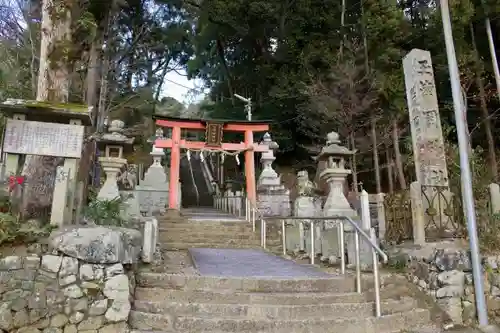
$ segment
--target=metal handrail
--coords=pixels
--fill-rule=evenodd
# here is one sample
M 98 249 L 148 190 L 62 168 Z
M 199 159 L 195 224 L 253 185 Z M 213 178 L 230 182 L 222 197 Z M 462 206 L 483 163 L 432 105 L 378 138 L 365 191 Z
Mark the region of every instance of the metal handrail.
M 379 255 L 383 260 L 384 264 L 388 262 L 388 256 L 371 238 L 363 229 L 359 227 L 358 223 L 354 222 L 350 217 L 346 216 L 340 216 L 342 215 L 337 216 L 333 216 L 323 217 L 291 217 L 276 217 L 274 216 L 267 219 L 286 220 L 306 220 L 305 223 L 311 223 L 310 220 L 319 220 L 323 221 L 328 220 L 345 220 L 349 222 L 356 230 L 371 246 Z
M 377 245 L 375 229 L 370 227 L 369 234 L 364 230 L 351 218 L 347 216 L 339 216 L 333 216 L 323 217 L 313 216 L 309 217 L 305 216 L 276 216 L 268 217 L 269 220 L 282 220 L 282 230 L 283 254 L 287 255 L 286 238 L 286 220 L 298 220 L 302 223 L 310 223 L 311 251 L 310 258 L 311 264 L 315 264 L 315 239 L 314 224 L 318 221 L 324 224 L 326 221 L 337 220 L 347 221 L 354 229 L 355 245 L 356 286 L 356 291 L 361 294 L 361 275 L 360 252 L 360 235 L 370 246 L 372 254 L 373 273 L 374 277 L 375 309 L 376 318 L 381 316 L 380 286 L 378 264 L 379 256 L 386 264 L 388 261 L 388 255 Z M 256 231 L 256 219 L 261 220 L 261 246 L 266 249 L 266 234 L 267 224 L 266 219 L 254 202 L 245 197 L 245 219 L 252 224 L 253 231 Z M 339 249 L 341 260 L 341 273 L 346 274 L 344 231 L 344 223 L 337 223 L 339 239 Z M 216 208 L 225 208 L 229 211 L 229 205 L 224 206 L 216 203 L 219 201 L 234 197 L 227 197 L 221 195 L 215 198 L 215 202 Z
M 261 224 L 260 233 L 260 239 L 262 248 L 266 249 L 267 227 L 267 223 L 264 217 L 264 215 L 259 209 L 254 202 L 245 197 L 245 201 L 246 209 L 245 208 L 247 221 L 252 222 L 252 229 L 254 233 L 256 230 L 256 219 L 259 219 Z

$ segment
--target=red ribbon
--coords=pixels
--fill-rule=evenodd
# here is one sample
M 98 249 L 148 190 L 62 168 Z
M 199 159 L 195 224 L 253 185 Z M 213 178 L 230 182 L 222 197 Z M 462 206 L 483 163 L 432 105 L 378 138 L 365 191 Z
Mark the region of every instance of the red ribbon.
M 22 185 L 24 182 L 24 176 L 10 176 L 9 179 L 9 190 L 10 192 L 13 191 L 15 186 L 18 185 Z

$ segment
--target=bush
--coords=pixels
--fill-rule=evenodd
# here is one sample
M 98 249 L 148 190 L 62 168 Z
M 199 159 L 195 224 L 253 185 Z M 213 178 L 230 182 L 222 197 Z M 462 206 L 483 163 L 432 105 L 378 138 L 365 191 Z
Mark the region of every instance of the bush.
M 88 206 L 84 208 L 83 213 L 84 219 L 88 220 L 98 225 L 124 226 L 128 226 L 128 222 L 123 218 L 121 213 L 124 208 L 125 204 L 121 198 L 118 198 L 113 200 L 95 200 L 91 202 Z
M 488 166 L 486 157 L 486 153 L 481 147 L 477 147 L 469 152 L 469 160 L 471 168 L 472 183 L 476 212 L 476 219 L 477 229 L 481 250 L 485 252 L 491 252 L 500 250 L 500 214 L 491 214 L 490 199 L 488 186 L 493 182 Z M 456 145 L 449 145 L 447 151 L 447 161 L 449 173 L 450 189 L 460 202 L 462 197 L 461 188 L 461 172 L 458 148 Z M 461 222 L 466 229 L 466 219 L 462 211 L 458 212 L 464 217 Z
M 1 245 L 13 243 L 15 244 L 20 243 L 32 243 L 38 241 L 40 238 L 47 237 L 54 228 L 54 226 L 48 225 L 40 226 L 34 223 L 21 223 L 12 215 L 8 213 L 0 213 L 0 243 Z

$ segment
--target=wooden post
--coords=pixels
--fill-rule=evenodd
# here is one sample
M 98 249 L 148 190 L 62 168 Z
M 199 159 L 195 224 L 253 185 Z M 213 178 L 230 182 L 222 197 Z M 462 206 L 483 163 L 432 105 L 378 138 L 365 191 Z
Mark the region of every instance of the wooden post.
M 178 206 L 178 198 L 180 163 L 180 151 L 181 129 L 179 126 L 174 126 L 172 129 L 172 136 L 171 159 L 170 172 L 169 195 L 169 209 L 181 209 Z
M 254 152 L 253 148 L 252 148 L 245 151 L 245 171 L 246 183 L 247 195 L 250 201 L 254 204 L 256 203 L 256 194 L 255 173 L 255 169 Z M 253 147 L 253 131 L 249 130 L 245 130 L 245 145 L 248 149 L 248 147 Z

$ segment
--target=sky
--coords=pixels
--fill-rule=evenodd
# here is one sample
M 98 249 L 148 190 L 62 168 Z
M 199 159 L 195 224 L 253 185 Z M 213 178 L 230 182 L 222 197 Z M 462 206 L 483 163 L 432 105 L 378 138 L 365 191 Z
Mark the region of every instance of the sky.
M 161 97 L 172 97 L 182 103 L 187 105 L 191 103 L 195 103 L 201 101 L 205 96 L 208 90 L 203 88 L 202 82 L 199 80 L 189 80 L 185 75 L 185 71 L 183 70 L 178 72 L 172 71 L 167 74 L 161 90 Z

